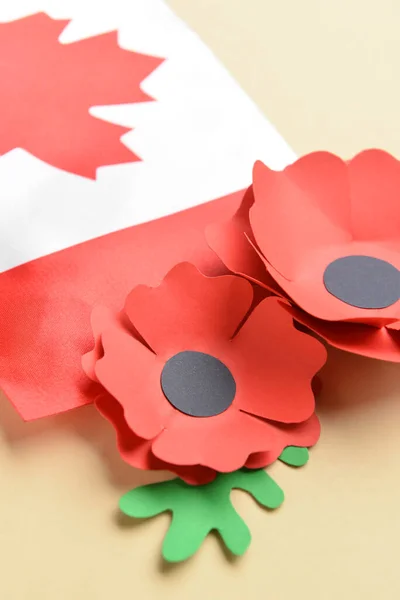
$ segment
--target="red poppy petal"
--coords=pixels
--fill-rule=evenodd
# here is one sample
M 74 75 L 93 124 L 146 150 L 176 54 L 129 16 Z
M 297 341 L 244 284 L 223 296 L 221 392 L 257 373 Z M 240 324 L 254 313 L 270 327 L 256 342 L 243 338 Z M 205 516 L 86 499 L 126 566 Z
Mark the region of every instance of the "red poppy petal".
M 138 437 L 129 427 L 125 419 L 122 406 L 111 396 L 105 393 L 95 400 L 95 404 L 100 413 L 112 424 L 116 431 L 118 449 L 125 462 L 135 467 L 145 470 L 154 470 L 162 468 L 158 459 L 151 454 L 151 441 Z
M 252 186 L 247 191 L 239 208 L 235 214 L 228 220 L 220 223 L 213 223 L 206 228 L 205 234 L 207 243 L 229 270 L 269 289 L 274 289 L 274 282 L 265 267 L 262 260 L 249 242 L 252 237 L 252 233 L 249 218 L 249 210 L 254 202 Z
M 229 357 L 226 362 L 234 375 L 237 387 L 235 405 L 245 412 L 268 419 L 285 423 L 296 423 L 306 420 L 313 414 L 315 402 L 311 384 L 312 379 L 326 361 L 326 350 L 322 344 L 310 336 L 295 329 L 291 317 L 283 310 L 278 298 L 270 297 L 262 301 L 255 309 L 232 341 Z
M 259 469 L 264 468 L 270 465 L 275 462 L 278 458 L 281 452 L 279 452 L 278 447 L 276 447 L 269 451 L 255 453 L 249 456 L 244 466 L 249 469 Z
M 153 288 L 138 285 L 128 296 L 125 307 L 128 317 L 152 349 L 158 354 L 166 354 L 187 349 L 205 350 L 213 340 L 223 340 L 230 339 L 250 307 L 253 295 L 252 286 L 244 279 L 229 275 L 214 277 L 207 277 L 200 273 L 194 265 L 187 263 L 181 263 L 172 269 L 166 276 L 160 286 Z
M 268 262 L 287 279 L 294 279 L 298 265 L 305 261 L 310 254 L 327 245 L 341 243 L 351 240 L 350 227 L 350 198 L 346 164 L 339 158 L 327 152 L 316 152 L 303 157 L 281 172 L 272 171 L 260 162 L 255 163 L 253 175 L 253 183 L 255 202 L 250 211 L 250 221 L 255 239 Z
M 263 468 L 273 463 L 287 446 L 310 447 L 316 444 L 319 438 L 321 429 L 318 417 L 314 413 L 311 418 L 304 422 L 299 424 L 286 425 L 278 424 L 270 424 L 276 428 L 278 434 L 275 438 L 276 443 L 274 448 L 267 452 L 254 454 L 250 456 L 245 466 L 252 469 Z
M 283 287 L 288 295 L 293 301 L 298 306 L 306 312 L 319 319 L 329 321 L 344 321 L 361 322 L 372 325 L 381 326 L 391 323 L 398 318 L 400 307 L 398 303 L 385 309 L 364 309 L 349 305 L 338 299 L 327 291 L 322 281 L 313 280 L 290 282 L 285 279 L 278 273 L 271 268 L 271 274 L 275 277 L 277 284 Z
M 174 410 L 161 391 L 160 378 L 163 365 L 152 352 L 126 332 L 114 326 L 104 330 L 102 334 L 102 342 L 105 356 L 96 362 L 95 372 L 98 380 L 104 387 L 123 407 L 126 421 L 131 429 L 141 438 L 150 439 L 156 436 L 164 427 Z
M 233 409 L 229 409 L 224 413 L 215 417 L 203 418 L 194 418 L 176 414 L 170 426 L 163 431 L 152 443 L 152 452 L 161 459 L 173 464 L 187 465 L 196 464 L 201 464 L 219 472 L 230 472 L 243 467 L 250 453 L 265 451 L 274 445 L 274 430 L 265 422 Z
M 124 417 L 123 408 L 114 398 L 106 394 L 104 394 L 95 401 L 96 406 L 99 411 L 113 426 L 117 434 L 117 446 L 123 460 L 131 466 L 144 470 L 169 470 L 177 475 L 189 484 L 198 485 L 207 483 L 215 479 L 216 472 L 200 465 L 195 465 L 191 467 L 182 467 L 168 464 L 154 456 L 151 450 L 151 441 L 139 438 L 129 427 Z
M 400 162 L 388 153 L 381 150 L 374 149 L 365 151 L 357 155 L 349 162 L 348 169 L 351 194 L 352 222 L 352 230 L 355 239 L 366 240 L 388 240 L 392 238 L 398 239 L 400 232 L 400 206 L 399 197 L 400 175 Z
M 398 318 L 400 309 L 400 301 L 383 309 L 362 309 L 343 302 L 328 292 L 323 282 L 323 274 L 326 266 L 331 262 L 341 256 L 360 255 L 373 256 L 393 264 L 396 268 L 400 268 L 400 254 L 393 243 L 383 246 L 376 243 L 357 243 L 343 246 L 333 246 L 320 252 L 314 260 L 304 264 L 301 270 L 299 269 L 296 281 L 289 281 L 273 268 L 255 247 L 254 248 L 275 282 L 276 293 L 283 297 L 292 299 L 294 303 L 306 312 L 317 318 L 329 321 L 344 321 L 361 322 L 376 326 L 388 325 Z
M 98 306 L 93 309 L 91 316 L 91 324 L 94 340 L 94 349 L 82 356 L 82 367 L 87 376 L 94 381 L 98 381 L 95 372 L 95 367 L 96 363 L 103 355 L 103 347 L 101 341 L 101 336 L 102 330 L 106 327 L 113 325 L 117 327 L 122 326 L 120 323 L 119 316 L 105 306 Z
M 203 485 L 209 483 L 215 479 L 217 474 L 215 470 L 199 465 L 185 466 L 173 465 L 168 463 L 164 463 L 163 469 L 168 470 L 172 472 L 187 483 L 191 485 Z
M 341 323 L 323 321 L 311 316 L 300 309 L 282 301 L 282 305 L 289 314 L 298 322 L 303 324 L 323 339 L 332 346 L 356 354 L 372 358 L 393 362 L 400 362 L 400 333 L 392 326 L 378 328 L 363 324 L 340 322 Z
M 315 397 L 317 397 L 322 393 L 323 385 L 322 381 L 319 375 L 316 375 L 312 380 L 312 389 Z

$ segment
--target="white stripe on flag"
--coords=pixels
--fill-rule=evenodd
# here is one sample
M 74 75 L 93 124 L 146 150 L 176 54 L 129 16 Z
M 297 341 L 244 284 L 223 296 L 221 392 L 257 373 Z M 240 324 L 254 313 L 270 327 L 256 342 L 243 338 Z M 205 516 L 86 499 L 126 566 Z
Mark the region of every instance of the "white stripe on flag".
M 60 38 L 63 44 L 115 29 L 119 29 L 119 42 L 124 48 L 166 58 L 165 62 L 146 79 L 141 87 L 157 101 L 91 109 L 92 114 L 114 123 L 135 128 L 123 137 L 124 143 L 141 157 L 142 162 L 98 168 L 96 181 L 62 171 L 45 163 L 21 149 L 15 149 L 0 158 L 1 199 L 0 208 L 0 272 L 33 259 L 92 238 L 133 225 L 145 222 L 207 201 L 247 186 L 250 180 L 252 164 L 258 158 L 274 168 L 282 168 L 294 159 L 294 154 L 276 131 L 197 36 L 182 23 L 161 0 L 114 0 L 107 2 L 80 0 L 17 0 L 0 6 L 0 21 L 7 21 L 43 10 L 52 17 L 73 19 Z

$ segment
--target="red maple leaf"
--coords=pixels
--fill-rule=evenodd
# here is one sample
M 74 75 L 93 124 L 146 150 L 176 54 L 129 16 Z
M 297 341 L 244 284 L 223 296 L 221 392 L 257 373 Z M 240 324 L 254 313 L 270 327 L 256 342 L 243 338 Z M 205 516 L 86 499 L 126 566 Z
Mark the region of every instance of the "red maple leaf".
M 136 161 L 141 159 L 120 142 L 120 137 L 130 129 L 103 121 L 89 114 L 89 108 L 93 106 L 130 103 L 154 100 L 140 89 L 140 83 L 164 60 L 119 48 L 116 31 L 63 45 L 57 40 L 69 20 L 53 20 L 42 12 L 22 19 L 0 24 L 0 155 L 16 148 L 22 148 L 44 161 L 63 170 L 94 179 L 97 167 L 102 166 Z

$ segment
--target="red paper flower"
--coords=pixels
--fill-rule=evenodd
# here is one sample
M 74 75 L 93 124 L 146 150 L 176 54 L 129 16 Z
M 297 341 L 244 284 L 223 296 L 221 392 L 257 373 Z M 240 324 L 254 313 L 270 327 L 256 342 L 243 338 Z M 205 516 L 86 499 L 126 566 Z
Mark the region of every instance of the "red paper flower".
M 192 483 L 212 477 L 216 471 L 229 472 L 246 465 L 253 469 L 269 464 L 289 445 L 312 445 L 319 437 L 319 424 L 314 412 L 314 399 L 310 381 L 326 360 L 326 351 L 318 341 L 294 329 L 291 318 L 272 297 L 262 301 L 242 324 L 252 304 L 252 286 L 245 280 L 231 275 L 207 278 L 192 265 L 183 262 L 169 272 L 159 287 L 138 286 L 128 295 L 123 313 L 117 316 L 102 308 L 95 309 L 92 318 L 95 349 L 83 358 L 84 370 L 90 378 L 100 383 L 107 392 L 97 405 L 118 431 L 120 455 L 129 463 L 140 468 L 163 468 L 154 464 L 162 464 Z
M 94 106 L 141 102 L 153 100 L 140 89 L 141 82 L 161 63 L 161 59 L 125 50 L 118 46 L 117 32 L 112 32 L 72 43 L 62 44 L 57 40 L 69 20 L 53 20 L 42 12 L 19 20 L 0 24 L 0 52 L 2 59 L 0 66 L 1 87 L 0 106 L 0 155 L 16 148 L 23 148 L 44 161 L 61 169 L 94 179 L 97 167 L 140 160 L 119 139 L 130 129 L 103 121 L 90 115 L 88 110 Z
M 207 234 L 210 245 L 230 269 L 289 299 L 292 305 L 287 307 L 295 318 L 337 347 L 369 356 L 400 361 L 400 338 L 398 333 L 400 314 L 400 163 L 384 151 L 370 150 L 360 154 L 347 163 L 327 152 L 318 152 L 305 156 L 281 172 L 275 172 L 259 162 L 254 166 L 253 182 L 240 209 L 230 222 L 209 227 Z

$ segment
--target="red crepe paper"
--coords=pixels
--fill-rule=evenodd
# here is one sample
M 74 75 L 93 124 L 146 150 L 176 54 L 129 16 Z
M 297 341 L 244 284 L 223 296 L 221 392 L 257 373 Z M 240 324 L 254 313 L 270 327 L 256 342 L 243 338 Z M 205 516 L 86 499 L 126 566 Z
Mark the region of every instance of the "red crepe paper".
M 116 31 L 72 43 L 62 44 L 57 40 L 69 21 L 52 19 L 42 12 L 19 20 L 0 24 L 0 53 L 2 57 L 0 68 L 2 91 L 0 98 L 0 112 L 2 116 L 0 128 L 0 155 L 16 148 L 22 148 L 48 163 L 69 172 L 95 179 L 97 167 L 141 160 L 120 142 L 120 137 L 131 129 L 103 121 L 90 115 L 89 108 L 98 105 L 108 105 L 149 101 L 153 99 L 141 90 L 140 83 L 161 63 L 162 59 L 120 49 Z
M 128 295 L 123 316 L 116 314 L 114 320 L 109 311 L 102 308 L 93 311 L 95 347 L 83 360 L 85 371 L 113 397 L 124 410 L 122 427 L 106 414 L 118 431 L 121 456 L 131 464 L 139 465 L 133 449 L 127 453 L 122 438 L 133 434 L 142 439 L 151 441 L 151 453 L 160 460 L 171 465 L 203 467 L 221 472 L 235 471 L 248 463 L 256 469 L 262 461 L 264 466 L 275 460 L 286 446 L 293 445 L 301 439 L 314 444 L 319 434 L 319 425 L 314 413 L 314 398 L 311 386 L 312 378 L 325 362 L 327 352 L 317 340 L 295 329 L 291 318 L 282 308 L 277 298 L 265 298 L 241 324 L 252 304 L 252 287 L 246 280 L 234 276 L 206 277 L 191 264 L 181 263 L 172 269 L 157 288 L 139 286 Z M 236 394 L 231 405 L 222 413 L 209 417 L 194 417 L 177 410 L 164 396 L 160 382 L 164 366 L 171 357 L 185 350 L 204 352 L 222 361 L 231 372 L 236 382 Z M 131 331 L 127 318 L 142 338 L 140 342 Z M 286 428 L 276 422 L 287 424 Z
M 400 244 L 397 240 L 400 232 L 400 205 L 398 201 L 398 192 L 400 184 L 400 163 L 394 157 L 380 150 L 371 150 L 360 153 L 347 163 L 331 153 L 318 152 L 307 155 L 280 172 L 273 171 L 261 163 L 256 163 L 253 176 L 253 185 L 233 219 L 210 226 L 207 230 L 207 241 L 227 267 L 290 301 L 286 306 L 295 319 L 338 348 L 371 357 L 400 362 L 400 339 L 397 323 L 400 317 L 400 301 L 381 309 L 359 308 L 345 303 L 329 293 L 323 282 L 324 270 L 333 261 L 342 257 L 363 255 L 385 260 L 400 270 Z
M 66 411 L 93 402 L 101 390 L 100 386 L 92 383 L 82 371 L 81 357 L 93 347 L 93 336 L 90 323 L 92 308 L 99 304 L 105 305 L 115 314 L 121 309 L 130 290 L 141 283 L 156 285 L 175 264 L 185 260 L 193 262 L 205 273 L 212 275 L 226 272 L 225 267 L 205 243 L 204 230 L 208 223 L 226 219 L 235 212 L 243 196 L 243 191 L 171 216 L 115 232 L 24 264 L 0 275 L 0 386 L 26 421 Z

